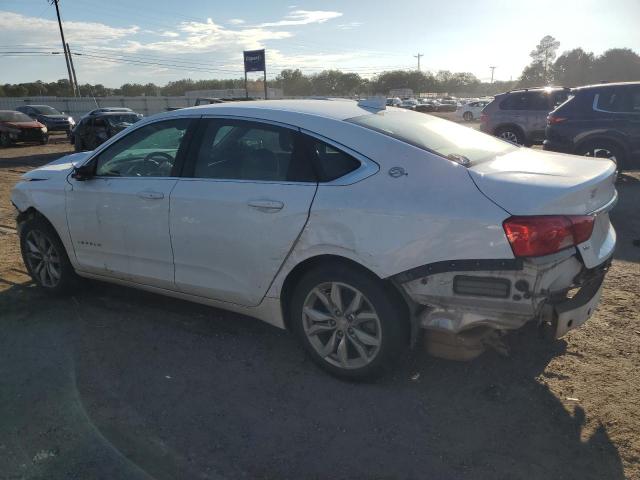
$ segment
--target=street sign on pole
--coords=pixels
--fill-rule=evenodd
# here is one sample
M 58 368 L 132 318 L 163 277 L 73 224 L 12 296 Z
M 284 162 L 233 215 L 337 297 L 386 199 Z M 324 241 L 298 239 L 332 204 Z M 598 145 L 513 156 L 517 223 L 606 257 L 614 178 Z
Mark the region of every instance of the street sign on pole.
M 264 98 L 267 99 L 267 86 L 265 49 L 260 50 L 244 51 L 245 90 L 247 99 L 248 98 L 247 77 L 247 73 L 250 72 L 262 71 L 264 74 Z

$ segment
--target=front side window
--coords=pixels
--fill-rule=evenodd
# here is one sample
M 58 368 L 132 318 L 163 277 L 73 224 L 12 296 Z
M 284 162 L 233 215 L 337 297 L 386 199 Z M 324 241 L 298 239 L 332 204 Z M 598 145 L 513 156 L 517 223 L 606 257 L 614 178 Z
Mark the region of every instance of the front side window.
M 500 103 L 500 108 L 503 110 L 527 110 L 529 107 L 529 97 L 525 92 L 520 93 L 515 93 L 511 94 Z
M 315 181 L 311 159 L 305 157 L 299 136 L 294 130 L 276 126 L 249 121 L 208 119 L 205 124 L 193 169 L 192 177 L 199 178 L 258 181 Z
M 352 118 L 347 121 L 370 129 L 446 158 L 459 162 L 461 157 L 465 160 L 465 164 L 471 165 L 518 149 L 514 145 L 494 137 L 455 123 L 432 116 L 409 111 L 384 111 Z
M 97 158 L 96 175 L 100 176 L 121 177 L 164 177 L 171 176 L 190 121 L 186 119 L 176 119 L 149 124 L 133 131 L 103 151 Z

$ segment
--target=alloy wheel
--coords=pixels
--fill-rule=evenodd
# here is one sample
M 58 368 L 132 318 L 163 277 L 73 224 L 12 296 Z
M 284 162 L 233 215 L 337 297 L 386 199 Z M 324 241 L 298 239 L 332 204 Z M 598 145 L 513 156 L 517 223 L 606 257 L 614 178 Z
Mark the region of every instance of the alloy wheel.
M 303 304 L 303 328 L 308 341 L 320 357 L 330 364 L 343 369 L 354 369 L 363 367 L 371 363 L 379 352 L 382 340 L 382 332 L 380 318 L 370 302 L 359 290 L 347 284 L 336 282 L 328 282 L 318 285 L 310 291 Z
M 593 147 L 584 153 L 585 156 L 597 158 L 606 158 L 611 160 L 617 163 L 617 158 L 614 152 L 613 152 L 607 148 L 603 147 Z
M 518 137 L 515 132 L 507 130 L 500 133 L 499 137 L 505 140 L 515 144 L 518 144 Z
M 32 230 L 27 233 L 25 241 L 26 245 L 26 250 L 25 254 L 29 269 L 33 275 L 39 281 L 42 286 L 49 288 L 54 288 L 60 283 L 62 269 L 60 255 L 53 243 L 44 233 L 38 230 Z

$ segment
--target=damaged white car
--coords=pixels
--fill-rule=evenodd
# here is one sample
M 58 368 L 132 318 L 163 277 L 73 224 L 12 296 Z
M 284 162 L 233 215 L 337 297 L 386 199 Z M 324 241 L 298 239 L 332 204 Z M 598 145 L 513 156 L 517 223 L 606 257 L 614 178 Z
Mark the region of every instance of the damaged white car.
M 607 212 L 616 204 L 615 166 L 610 160 L 532 151 L 438 118 L 367 101 L 302 100 L 228 103 L 179 110 L 147 118 L 92 151 L 70 155 L 26 174 L 13 191 L 24 261 L 35 282 L 50 292 L 68 292 L 79 277 L 104 280 L 244 313 L 295 332 L 313 360 L 333 374 L 355 378 L 375 376 L 409 346 L 423 328 L 429 338 L 483 338 L 491 332 L 516 329 L 531 321 L 544 325 L 557 337 L 584 323 L 595 310 L 616 240 Z

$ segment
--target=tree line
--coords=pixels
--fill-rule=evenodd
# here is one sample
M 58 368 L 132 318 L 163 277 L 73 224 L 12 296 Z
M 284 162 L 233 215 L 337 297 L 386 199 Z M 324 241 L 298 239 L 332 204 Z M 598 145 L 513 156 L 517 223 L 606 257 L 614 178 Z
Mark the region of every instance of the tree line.
M 530 54 L 532 62 L 525 67 L 519 79 L 512 81 L 481 82 L 473 73 L 461 72 L 439 71 L 435 73 L 403 70 L 386 71 L 367 79 L 356 73 L 330 69 L 314 74 L 306 74 L 298 69 L 284 69 L 272 80 L 268 81 L 268 86 L 282 89 L 285 96 L 346 96 L 379 94 L 387 95 L 391 89 L 408 88 L 416 92 L 446 93 L 461 96 L 476 96 L 493 95 L 513 88 L 551 85 L 572 86 L 603 82 L 640 80 L 640 56 L 629 48 L 613 48 L 599 55 L 578 48 L 556 55 L 561 43 L 547 34 Z M 109 88 L 99 84 L 89 84 L 79 85 L 82 96 L 179 96 L 190 90 L 199 90 L 244 88 L 244 78 L 200 80 L 184 79 L 169 82 L 165 85 L 127 83 L 118 88 Z M 67 79 L 62 79 L 55 82 L 34 82 L 0 85 L 0 97 L 41 96 L 73 96 Z M 262 81 L 251 81 L 251 90 L 262 91 Z

